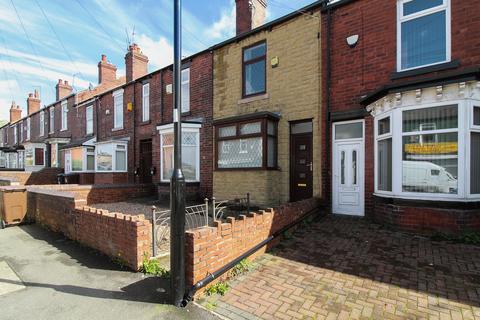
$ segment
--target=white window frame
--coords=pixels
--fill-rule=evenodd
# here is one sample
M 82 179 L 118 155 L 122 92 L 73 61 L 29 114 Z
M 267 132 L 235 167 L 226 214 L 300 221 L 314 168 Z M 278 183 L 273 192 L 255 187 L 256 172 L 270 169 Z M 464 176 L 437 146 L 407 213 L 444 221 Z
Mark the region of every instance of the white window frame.
M 183 123 L 182 126 L 182 132 L 192 132 L 197 134 L 196 153 L 196 167 L 197 167 L 195 180 L 186 180 L 186 182 L 200 182 L 200 132 L 201 124 Z M 164 148 L 162 135 L 167 134 L 173 134 L 173 124 L 167 124 L 169 125 L 158 126 L 157 129 L 159 131 L 160 139 L 160 178 L 161 182 L 169 182 L 171 177 L 163 177 L 163 146 Z
M 44 136 L 45 132 L 45 115 L 44 111 L 41 111 L 39 117 L 39 135 L 40 137 Z
M 85 110 L 86 126 L 86 135 L 90 135 L 93 134 L 94 129 L 93 126 L 93 105 L 89 105 L 91 106 L 87 106 Z
M 150 120 L 150 85 L 149 83 L 145 83 L 142 87 L 142 122 L 146 122 Z
M 24 140 L 24 125 L 22 120 L 20 123 L 20 142 L 23 142 Z
M 124 128 L 124 102 L 123 95 L 124 91 L 123 89 L 115 91 L 112 95 L 113 97 L 113 106 L 114 128 L 111 130 L 119 130 Z M 121 123 L 117 123 L 117 113 L 119 113 L 120 111 L 121 117 Z M 119 110 L 116 109 L 118 108 Z
M 29 141 L 31 136 L 30 133 L 31 135 L 31 119 L 29 116 L 27 119 L 27 133 L 26 140 Z
M 0 151 L 0 168 L 6 168 L 6 154 L 2 151 Z
M 68 129 L 68 105 L 67 100 L 63 100 L 61 104 L 61 131 L 64 131 Z
M 190 112 L 190 104 L 191 100 L 190 97 L 190 93 L 191 75 L 190 68 L 186 68 L 181 71 L 181 86 L 182 90 L 184 85 L 188 85 L 189 97 L 188 101 L 188 105 L 184 105 L 183 102 L 183 94 L 184 92 L 182 91 L 181 112 L 181 113 L 185 113 Z M 188 73 L 188 80 L 184 81 L 183 80 L 183 75 L 184 73 Z
M 472 101 L 465 99 L 440 102 L 420 104 L 419 105 L 397 108 L 388 112 L 391 116 L 392 146 L 392 168 L 402 168 L 401 170 L 392 169 L 392 192 L 378 190 L 377 173 L 378 175 L 378 158 L 377 154 L 378 142 L 386 135 L 378 136 L 378 121 L 386 117 L 387 113 L 378 114 L 375 118 L 375 143 L 374 166 L 375 194 L 404 199 L 430 200 L 449 201 L 468 201 L 480 199 L 480 194 L 470 194 L 470 132 L 480 132 L 480 128 L 472 128 L 471 123 L 473 115 L 472 105 L 480 105 L 480 101 Z M 403 133 L 403 112 L 411 110 L 447 106 L 456 105 L 458 109 L 458 128 L 451 129 L 435 130 L 435 133 L 447 133 L 458 132 L 458 161 L 457 194 L 433 193 L 423 193 L 407 192 L 403 191 L 403 141 L 403 137 L 409 135 L 426 134 L 430 131 L 413 132 Z
M 96 155 L 95 148 L 96 147 L 90 146 L 82 146 L 78 147 L 70 148 L 63 151 L 65 152 L 64 163 L 65 173 L 91 173 L 95 172 L 95 171 L 96 164 L 94 160 L 94 169 L 92 170 L 88 170 L 87 165 L 88 154 L 89 155 L 93 155 L 95 160 Z M 81 149 L 82 151 L 82 169 L 80 170 L 73 170 L 73 165 L 72 150 L 76 150 L 74 149 Z M 70 167 L 68 168 L 65 163 L 67 154 L 70 158 Z M 94 149 L 94 151 L 88 151 L 89 147 Z M 57 160 L 58 158 L 58 152 L 57 154 Z
M 128 142 L 124 141 L 108 141 L 106 142 L 100 142 L 95 144 L 96 148 L 95 149 L 95 172 L 104 173 L 121 173 L 128 172 Z M 102 148 L 109 148 L 112 155 L 112 170 L 98 170 L 97 158 L 98 150 Z M 121 151 L 125 150 L 125 170 L 116 170 L 116 151 Z M 120 145 L 124 146 L 124 149 L 119 149 L 117 146 Z
M 53 107 L 51 107 L 49 111 L 49 133 L 52 134 L 54 133 L 55 129 L 55 108 Z
M 11 128 L 13 128 L 14 138 L 14 144 L 18 144 L 18 140 L 17 129 L 17 125 L 15 125 Z
M 392 191 L 380 190 L 378 188 L 378 142 L 389 139 L 392 139 L 392 169 L 393 167 L 394 147 L 394 142 L 393 135 L 394 129 L 396 126 L 393 120 L 392 112 L 388 112 L 384 114 L 375 118 L 374 125 L 374 132 L 375 137 L 374 150 L 374 166 L 375 170 L 374 177 L 374 188 L 376 193 L 380 193 L 389 195 L 393 194 L 394 185 L 393 178 L 393 169 L 392 170 Z M 390 132 L 379 135 L 379 121 L 386 119 L 386 118 L 390 118 Z
M 443 4 L 439 6 L 431 8 L 418 12 L 405 16 L 403 14 L 403 5 L 406 3 L 413 1 L 414 0 L 397 0 L 397 71 L 399 72 L 418 69 L 439 64 L 446 63 L 451 61 L 451 7 L 450 0 L 443 0 Z M 402 23 L 429 15 L 435 13 L 440 12 L 445 10 L 446 24 L 446 60 L 425 65 L 422 65 L 403 69 L 401 64 L 402 60 L 401 52 L 402 54 L 402 45 L 401 41 L 402 37 Z

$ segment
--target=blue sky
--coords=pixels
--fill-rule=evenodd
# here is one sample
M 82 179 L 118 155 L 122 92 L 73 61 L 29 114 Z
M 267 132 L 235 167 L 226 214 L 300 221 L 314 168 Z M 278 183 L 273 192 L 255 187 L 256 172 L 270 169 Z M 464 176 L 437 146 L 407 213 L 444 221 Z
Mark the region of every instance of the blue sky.
M 0 0 L 0 119 L 8 119 L 10 104 L 13 99 L 21 106 L 26 114 L 26 100 L 28 93 L 36 89 L 40 91 L 43 105 L 48 105 L 55 100 L 55 85 L 60 77 L 74 84 L 77 90 L 86 89 L 90 83 L 97 85 L 97 64 L 102 54 L 106 54 L 109 61 L 118 67 L 117 76 L 125 74 L 124 60 L 127 44 L 127 34 L 131 37 L 134 28 L 134 40 L 150 59 L 149 70 L 152 71 L 171 63 L 173 54 L 172 44 L 173 32 L 173 1 L 168 0 Z M 234 0 L 183 0 L 183 56 L 192 54 L 233 36 L 235 32 L 235 19 Z M 267 20 L 272 20 L 314 2 L 314 0 L 268 0 Z

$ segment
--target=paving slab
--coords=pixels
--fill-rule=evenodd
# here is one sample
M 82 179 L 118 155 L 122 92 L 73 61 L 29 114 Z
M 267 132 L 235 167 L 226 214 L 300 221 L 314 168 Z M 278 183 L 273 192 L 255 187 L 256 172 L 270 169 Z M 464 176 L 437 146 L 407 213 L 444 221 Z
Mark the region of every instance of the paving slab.
M 6 292 L 0 295 L 0 320 L 36 319 L 87 319 L 91 320 L 130 319 L 213 319 L 217 317 L 193 304 L 183 310 L 166 304 L 169 284 L 166 280 L 128 271 L 113 263 L 106 257 L 90 249 L 84 247 L 59 235 L 45 230 L 35 225 L 28 225 L 0 230 L 0 288 Z

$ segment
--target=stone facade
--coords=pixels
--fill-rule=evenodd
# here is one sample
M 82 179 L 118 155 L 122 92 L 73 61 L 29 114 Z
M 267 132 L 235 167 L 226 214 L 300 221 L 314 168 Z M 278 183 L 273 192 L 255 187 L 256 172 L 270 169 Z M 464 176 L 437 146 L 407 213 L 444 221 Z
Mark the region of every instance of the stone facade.
M 280 120 L 278 124 L 278 170 L 218 170 L 214 172 L 214 196 L 220 199 L 245 196 L 249 191 L 253 203 L 268 205 L 276 205 L 290 201 L 290 134 L 289 121 L 313 119 L 313 196 L 321 195 L 321 174 L 322 167 L 320 146 L 321 142 L 321 82 L 322 76 L 320 58 L 321 42 L 319 36 L 320 28 L 319 11 L 315 10 L 311 17 L 301 15 L 268 29 L 259 31 L 249 36 L 216 49 L 214 61 L 214 120 L 266 111 L 280 114 Z M 267 41 L 266 72 L 266 94 L 242 100 L 242 49 L 260 41 Z M 278 56 L 279 65 L 272 68 L 270 61 Z

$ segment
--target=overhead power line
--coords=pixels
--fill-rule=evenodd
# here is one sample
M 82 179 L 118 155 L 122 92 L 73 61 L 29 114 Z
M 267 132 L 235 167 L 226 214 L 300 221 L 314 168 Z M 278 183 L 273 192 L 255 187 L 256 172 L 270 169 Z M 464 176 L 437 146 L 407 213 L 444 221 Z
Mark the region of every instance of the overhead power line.
M 38 1 L 39 0 L 35 0 L 36 3 L 46 20 L 50 28 L 56 37 L 67 56 L 78 74 L 83 78 L 85 78 L 74 61 L 68 50 L 66 48 L 63 42 L 56 31 L 45 12 Z
M 44 67 L 39 58 L 39 56 L 38 52 L 33 44 L 33 43 L 27 31 L 19 13 L 15 5 L 13 0 L 11 0 L 11 3 L 14 9 L 18 19 L 20 23 L 26 37 L 35 56 L 37 61 L 36 61 L 38 65 L 39 65 L 43 72 L 45 77 L 48 78 L 46 75 L 46 71 Z M 49 87 L 53 94 L 55 94 L 52 87 Z

